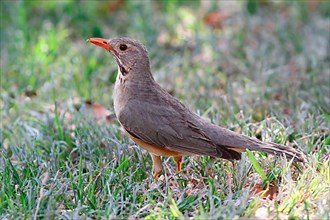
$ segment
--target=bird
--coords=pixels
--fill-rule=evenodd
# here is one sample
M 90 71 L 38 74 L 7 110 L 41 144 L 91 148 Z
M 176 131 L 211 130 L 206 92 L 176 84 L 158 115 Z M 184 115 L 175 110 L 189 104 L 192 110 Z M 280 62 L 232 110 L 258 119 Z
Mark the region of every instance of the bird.
M 181 102 L 171 95 L 156 82 L 151 72 L 148 52 L 145 46 L 138 41 L 128 37 L 116 37 L 108 40 L 101 38 L 89 38 L 88 41 L 108 51 L 115 59 L 118 66 L 118 71 L 113 93 L 113 102 L 115 114 L 122 127 L 131 139 L 138 145 L 150 153 L 153 164 L 153 177 L 156 179 L 162 174 L 163 168 L 161 156 L 172 156 L 176 162 L 178 173 L 182 168 L 182 156 L 203 155 L 230 160 L 237 160 L 241 159 L 241 153 L 248 149 L 252 151 L 258 151 L 278 155 L 284 155 L 288 158 L 300 162 L 305 162 L 305 157 L 303 153 L 295 148 L 274 143 L 268 142 L 263 142 L 258 139 L 247 136 L 216 125 L 204 119 L 188 108 Z

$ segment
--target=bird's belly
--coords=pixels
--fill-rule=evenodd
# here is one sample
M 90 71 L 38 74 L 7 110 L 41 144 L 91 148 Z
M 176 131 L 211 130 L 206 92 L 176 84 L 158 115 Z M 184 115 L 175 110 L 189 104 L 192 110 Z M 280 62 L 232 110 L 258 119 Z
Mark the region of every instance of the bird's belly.
M 162 147 L 157 146 L 146 143 L 142 141 L 137 138 L 134 137 L 127 133 L 132 140 L 142 148 L 153 154 L 157 156 L 184 156 L 184 154 L 183 153 L 170 150 L 166 149 Z

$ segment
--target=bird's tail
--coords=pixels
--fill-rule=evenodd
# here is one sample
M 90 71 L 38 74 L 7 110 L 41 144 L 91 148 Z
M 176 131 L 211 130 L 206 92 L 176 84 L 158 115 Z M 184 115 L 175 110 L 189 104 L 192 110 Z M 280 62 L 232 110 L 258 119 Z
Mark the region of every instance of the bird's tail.
M 256 139 L 250 138 L 249 138 L 252 143 L 246 148 L 253 151 L 257 151 L 270 153 L 276 155 L 285 155 L 287 158 L 292 159 L 292 158 L 296 161 L 302 162 L 306 162 L 305 155 L 300 151 L 292 147 L 269 142 L 267 143 L 262 142 Z
M 243 152 L 247 149 L 253 151 L 257 151 L 270 153 L 276 155 L 282 155 L 284 154 L 287 158 L 292 159 L 292 158 L 296 161 L 302 162 L 306 162 L 305 155 L 300 151 L 292 147 L 273 143 L 269 143 L 263 142 L 257 139 L 233 132 L 223 128 L 218 127 L 212 131 L 216 131 L 212 135 L 214 140 L 216 140 L 217 145 L 225 147 L 231 151 L 234 151 L 238 153 Z

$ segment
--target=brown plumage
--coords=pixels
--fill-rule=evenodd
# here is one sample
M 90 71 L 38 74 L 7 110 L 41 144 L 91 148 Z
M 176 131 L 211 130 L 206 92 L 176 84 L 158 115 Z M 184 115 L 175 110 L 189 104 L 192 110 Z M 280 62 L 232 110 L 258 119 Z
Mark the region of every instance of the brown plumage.
M 247 149 L 279 155 L 285 154 L 287 158 L 293 158 L 298 161 L 302 162 L 305 160 L 303 154 L 294 148 L 273 143 L 265 143 L 258 140 L 217 126 L 205 120 L 187 108 L 179 101 L 158 85 L 151 74 L 148 55 L 146 48 L 134 39 L 123 37 L 107 40 L 99 38 L 91 38 L 89 41 L 109 51 L 116 59 L 118 66 L 118 73 L 113 96 L 115 113 L 120 123 L 131 138 L 139 145 L 150 152 L 153 160 L 154 177 L 157 178 L 163 168 L 160 156 L 174 156 L 180 171 L 181 167 L 181 160 L 183 155 L 205 155 L 227 159 L 241 159 L 241 153 Z

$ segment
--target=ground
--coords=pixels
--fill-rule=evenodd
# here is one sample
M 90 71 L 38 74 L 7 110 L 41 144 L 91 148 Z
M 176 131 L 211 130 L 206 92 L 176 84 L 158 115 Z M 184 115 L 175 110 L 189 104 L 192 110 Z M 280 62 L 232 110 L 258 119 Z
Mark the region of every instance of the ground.
M 330 30 L 330 2 L 320 0 L 298 1 L 263 1 L 259 0 L 237 1 L 110 1 L 6 1 L 1 1 L 1 75 L 0 216 L 5 219 L 30 218 L 161 219 L 244 219 L 248 218 L 271 219 L 329 219 L 330 187 L 329 157 L 330 133 L 330 58 L 329 54 Z M 261 153 L 251 152 L 242 154 L 242 160 L 233 162 L 201 156 L 185 157 L 183 161 L 183 172 L 177 173 L 173 158 L 163 158 L 165 173 L 157 180 L 152 179 L 152 163 L 148 153 L 134 144 L 123 131 L 113 113 L 112 92 L 118 67 L 109 53 L 86 42 L 89 37 L 108 37 L 129 36 L 137 39 L 148 47 L 153 75 L 159 84 L 198 114 L 218 125 L 249 136 L 298 148 L 306 154 L 307 162 L 303 164 Z

